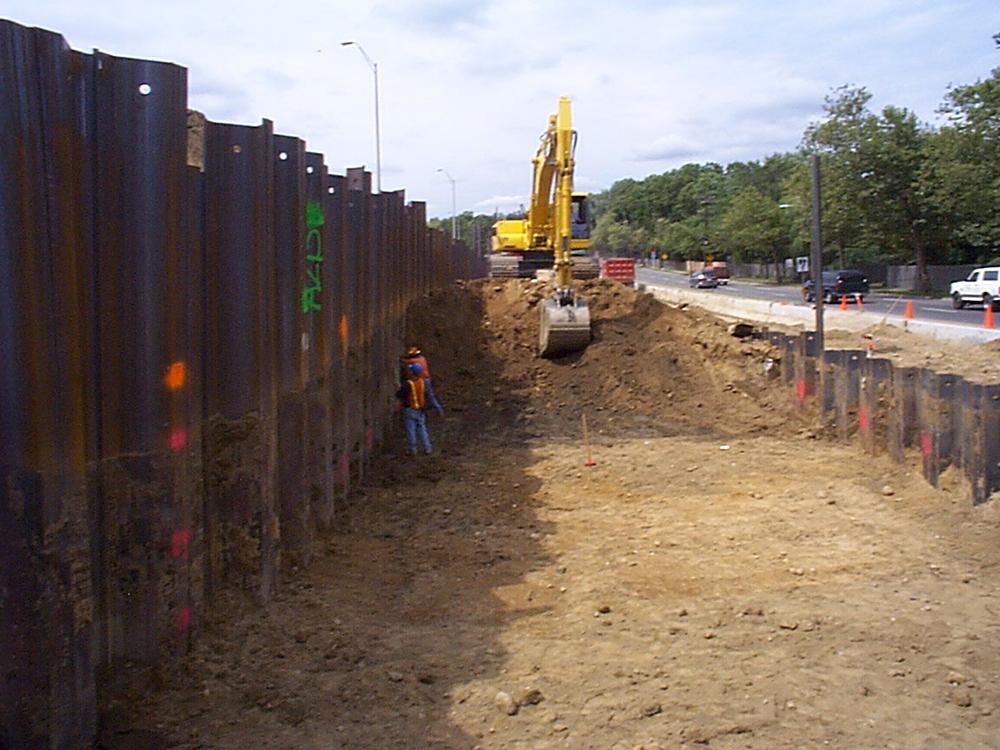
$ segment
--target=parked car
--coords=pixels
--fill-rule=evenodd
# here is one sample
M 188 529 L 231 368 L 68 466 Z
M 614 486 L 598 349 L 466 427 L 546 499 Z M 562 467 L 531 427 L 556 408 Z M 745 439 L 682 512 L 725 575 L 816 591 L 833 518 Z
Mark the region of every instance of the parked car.
M 967 279 L 950 283 L 950 292 L 954 309 L 961 309 L 968 303 L 978 303 L 996 310 L 1000 310 L 1000 267 L 983 267 L 972 271 Z
M 823 298 L 824 302 L 828 304 L 838 302 L 842 296 L 850 300 L 859 298 L 863 301 L 864 297 L 869 293 L 869 281 L 862 272 L 854 270 L 833 270 L 822 272 Z M 814 285 L 813 279 L 808 279 L 803 288 L 803 296 L 807 302 L 815 302 Z
M 690 276 L 689 281 L 690 286 L 696 288 L 716 288 L 719 284 L 718 279 L 712 270 L 707 269 L 693 272 Z

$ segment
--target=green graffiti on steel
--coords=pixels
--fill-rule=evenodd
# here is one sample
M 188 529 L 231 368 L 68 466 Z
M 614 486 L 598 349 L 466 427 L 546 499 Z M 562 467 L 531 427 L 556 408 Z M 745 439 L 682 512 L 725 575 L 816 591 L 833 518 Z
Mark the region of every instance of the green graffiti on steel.
M 304 287 L 301 297 L 302 312 L 306 314 L 321 311 L 321 304 L 318 300 L 318 296 L 322 289 L 321 273 L 323 257 L 322 252 L 322 235 L 320 229 L 325 223 L 325 219 L 321 204 L 317 201 L 309 201 L 306 206 L 306 225 L 307 229 L 306 242 L 306 259 L 309 264 L 307 271 L 308 284 Z
M 323 226 L 325 221 L 324 215 L 321 203 L 317 201 L 309 201 L 306 206 L 306 226 L 310 229 L 314 229 Z

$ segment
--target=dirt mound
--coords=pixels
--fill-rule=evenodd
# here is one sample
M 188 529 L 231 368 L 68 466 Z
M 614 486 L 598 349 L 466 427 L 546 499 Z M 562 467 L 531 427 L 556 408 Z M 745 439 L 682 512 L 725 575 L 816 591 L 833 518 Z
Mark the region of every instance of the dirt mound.
M 546 293 L 546 286 L 529 280 L 480 280 L 433 293 L 426 304 L 412 311 L 407 326 L 407 340 L 417 340 L 429 357 L 437 388 L 454 408 L 483 410 L 485 421 L 518 425 L 528 434 L 578 434 L 583 413 L 599 435 L 645 432 L 663 435 L 696 432 L 743 434 L 776 430 L 787 422 L 788 393 L 777 382 L 781 354 L 766 342 L 735 339 L 720 320 L 698 311 L 665 305 L 649 295 L 601 278 L 583 282 L 581 292 L 591 307 L 593 342 L 584 351 L 551 360 L 538 357 L 538 305 Z

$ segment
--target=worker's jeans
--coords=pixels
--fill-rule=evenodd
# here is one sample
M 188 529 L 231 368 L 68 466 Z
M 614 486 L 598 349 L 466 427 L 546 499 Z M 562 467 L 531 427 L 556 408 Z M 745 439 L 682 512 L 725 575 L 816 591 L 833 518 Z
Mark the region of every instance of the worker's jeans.
M 426 426 L 426 416 L 423 410 L 406 407 L 404 410 L 404 424 L 409 454 L 414 455 L 417 453 L 417 441 L 418 437 L 425 453 L 430 454 L 432 451 L 431 441 Z

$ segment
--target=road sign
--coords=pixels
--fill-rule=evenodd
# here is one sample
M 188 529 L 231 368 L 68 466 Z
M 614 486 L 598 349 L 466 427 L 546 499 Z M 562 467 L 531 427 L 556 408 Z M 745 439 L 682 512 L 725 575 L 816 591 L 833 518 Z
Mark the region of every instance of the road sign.
M 809 260 L 808 256 L 799 256 L 795 258 L 796 264 L 796 271 L 799 273 L 805 273 L 809 271 Z
M 795 266 L 795 260 L 792 258 L 786 258 L 784 262 L 784 266 L 787 271 L 792 271 Z

